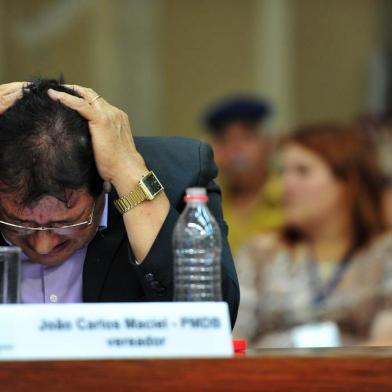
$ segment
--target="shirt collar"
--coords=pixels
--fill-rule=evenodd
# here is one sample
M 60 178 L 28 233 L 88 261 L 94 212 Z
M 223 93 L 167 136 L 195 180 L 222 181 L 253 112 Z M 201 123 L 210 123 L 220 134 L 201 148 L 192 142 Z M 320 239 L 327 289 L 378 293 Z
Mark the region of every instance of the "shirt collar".
M 99 229 L 102 230 L 106 229 L 107 228 L 108 216 L 108 195 L 109 194 L 105 193 L 105 202 L 103 211 L 101 217 L 99 225 Z

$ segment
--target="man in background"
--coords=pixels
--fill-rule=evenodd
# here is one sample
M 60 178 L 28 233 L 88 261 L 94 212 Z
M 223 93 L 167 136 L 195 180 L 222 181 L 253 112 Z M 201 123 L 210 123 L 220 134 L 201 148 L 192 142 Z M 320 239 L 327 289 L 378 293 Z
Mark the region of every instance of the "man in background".
M 225 219 L 229 226 L 229 241 L 234 255 L 240 246 L 250 237 L 261 232 L 277 229 L 284 222 L 279 200 L 280 196 L 278 179 L 270 173 L 269 158 L 271 147 L 271 142 L 265 134 L 263 127 L 264 122 L 271 112 L 268 102 L 252 97 L 232 97 L 219 102 L 212 106 L 206 113 L 204 117 L 204 124 L 211 137 L 216 162 L 220 171 L 223 193 L 223 209 L 225 213 Z

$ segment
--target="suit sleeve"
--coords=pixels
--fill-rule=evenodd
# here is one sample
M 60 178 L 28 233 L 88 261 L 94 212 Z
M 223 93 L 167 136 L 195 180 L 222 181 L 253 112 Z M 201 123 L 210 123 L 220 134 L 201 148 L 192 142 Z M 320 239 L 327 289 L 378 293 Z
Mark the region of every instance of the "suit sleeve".
M 179 209 L 171 206 L 167 217 L 151 249 L 146 258 L 140 266 L 135 265 L 136 272 L 143 287 L 147 300 L 154 301 L 171 301 L 173 298 L 173 265 L 172 242 L 172 235 L 175 225 L 184 205 Z M 211 212 L 215 217 L 220 227 L 222 234 L 222 293 L 224 301 L 228 302 L 232 327 L 233 327 L 236 319 L 239 303 L 239 286 L 233 260 L 227 238 L 228 229 L 223 217 L 221 205 L 221 196 L 220 189 L 213 180 L 217 174 L 216 166 L 213 160 L 213 154 L 210 146 L 200 142 L 199 147 L 199 174 L 198 179 L 193 186 L 206 187 L 209 198 L 209 208 Z M 130 250 L 130 257 L 134 260 L 133 256 Z

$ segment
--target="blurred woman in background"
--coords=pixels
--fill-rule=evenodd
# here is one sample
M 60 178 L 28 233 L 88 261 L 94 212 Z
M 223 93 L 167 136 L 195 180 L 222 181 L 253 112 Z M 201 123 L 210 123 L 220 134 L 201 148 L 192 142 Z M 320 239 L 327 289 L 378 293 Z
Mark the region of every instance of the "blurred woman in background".
M 238 255 L 238 265 L 242 295 L 242 301 L 235 334 L 249 338 L 252 347 L 280 347 L 359 344 L 366 342 L 386 343 L 390 329 L 381 324 L 390 323 L 384 313 L 392 300 L 392 237 L 385 232 L 382 211 L 383 181 L 372 146 L 361 131 L 352 127 L 330 124 L 324 124 L 300 129 L 283 141 L 281 150 L 282 166 L 283 200 L 287 221 L 286 227 L 278 233 L 260 236 L 252 240 Z

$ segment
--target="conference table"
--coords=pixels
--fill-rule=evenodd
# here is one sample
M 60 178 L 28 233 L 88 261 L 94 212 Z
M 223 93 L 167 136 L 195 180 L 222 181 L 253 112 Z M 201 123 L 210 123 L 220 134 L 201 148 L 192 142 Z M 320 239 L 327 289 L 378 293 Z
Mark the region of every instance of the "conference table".
M 392 348 L 368 347 L 364 348 L 298 349 L 283 349 L 251 351 L 231 358 L 214 359 L 210 358 L 192 359 L 95 360 L 91 361 L 28 361 L 0 362 L 0 392 L 27 391 L 181 391 L 301 391 L 305 392 L 310 391 L 370 391 L 375 392 L 392 391 Z

